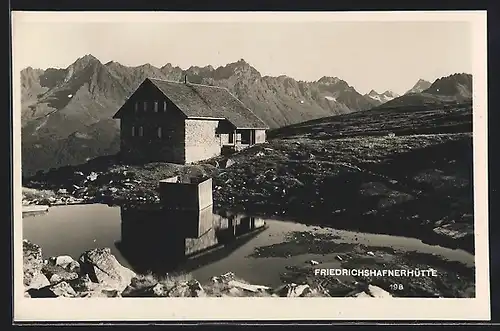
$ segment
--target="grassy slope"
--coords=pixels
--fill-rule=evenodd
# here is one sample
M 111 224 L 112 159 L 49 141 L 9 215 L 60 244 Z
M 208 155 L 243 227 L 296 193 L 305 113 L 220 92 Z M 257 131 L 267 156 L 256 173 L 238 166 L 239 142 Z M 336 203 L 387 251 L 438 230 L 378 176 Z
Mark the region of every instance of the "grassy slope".
M 298 219 L 305 222 L 328 224 L 333 226 L 374 232 L 406 235 L 450 245 L 458 245 L 472 250 L 473 217 L 472 186 L 472 161 L 471 106 L 466 105 L 447 108 L 377 110 L 323 119 L 283 128 L 272 133 L 268 143 L 252 147 L 230 158 L 236 163 L 226 169 L 214 167 L 215 162 L 224 163 L 224 157 L 219 157 L 197 165 L 183 166 L 161 163 L 142 165 L 123 165 L 118 163 L 115 157 L 102 157 L 80 166 L 62 168 L 24 182 L 27 187 L 55 189 L 65 187 L 72 194 L 90 201 L 119 202 L 134 200 L 141 201 L 157 201 L 156 189 L 158 180 L 174 174 L 209 175 L 214 177 L 214 204 L 216 208 Z M 432 228 L 445 225 L 450 226 L 466 236 L 457 241 L 433 234 Z M 84 179 L 92 171 L 100 175 L 93 181 Z M 397 136 L 388 136 L 388 132 L 394 132 Z M 84 175 L 74 173 L 80 170 Z

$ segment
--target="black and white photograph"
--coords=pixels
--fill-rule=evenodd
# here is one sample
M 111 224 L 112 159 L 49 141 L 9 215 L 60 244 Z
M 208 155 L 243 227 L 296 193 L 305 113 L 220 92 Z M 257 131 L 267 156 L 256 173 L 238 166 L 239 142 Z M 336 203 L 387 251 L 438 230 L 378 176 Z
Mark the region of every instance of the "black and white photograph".
M 14 234 L 15 280 L 14 316 L 21 320 L 134 319 L 389 319 L 489 319 L 486 81 L 486 12 L 354 12 L 350 13 L 264 12 L 12 12 L 12 33 L 15 200 Z

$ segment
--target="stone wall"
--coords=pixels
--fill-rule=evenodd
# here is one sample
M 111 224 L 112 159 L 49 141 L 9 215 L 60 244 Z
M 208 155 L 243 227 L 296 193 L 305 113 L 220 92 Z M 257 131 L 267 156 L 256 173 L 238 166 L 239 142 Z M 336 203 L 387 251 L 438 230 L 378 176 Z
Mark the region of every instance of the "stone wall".
M 219 122 L 215 120 L 207 120 L 189 119 L 185 121 L 185 163 L 191 163 L 207 159 L 221 154 L 221 135 L 216 134 L 216 130 Z
M 229 134 L 227 133 L 222 133 L 224 134 L 220 134 L 220 141 L 221 145 L 225 145 L 229 144 Z
M 183 164 L 185 162 L 184 143 L 184 124 L 182 120 L 177 122 L 167 121 L 150 122 L 143 119 L 127 119 L 121 121 L 121 152 L 124 160 L 142 162 L 159 161 Z M 139 136 L 139 127 L 142 127 L 143 137 Z M 158 136 L 158 127 L 161 127 L 161 137 Z M 135 136 L 132 136 L 132 127 L 135 127 Z
M 266 131 L 264 130 L 255 130 L 255 143 L 264 143 L 266 140 Z
M 129 162 L 140 162 L 159 161 L 184 164 L 185 160 L 185 139 L 184 116 L 176 106 L 172 103 L 150 83 L 144 83 L 131 97 L 125 105 L 126 109 L 120 121 L 121 134 L 121 155 L 123 160 Z M 158 127 L 161 127 L 161 138 L 158 134 Z M 132 127 L 135 127 L 135 135 L 132 135 Z M 144 101 L 148 102 L 144 110 Z M 142 127 L 142 136 L 140 136 L 140 127 Z M 155 110 L 155 102 L 157 102 L 157 107 Z M 138 102 L 138 108 L 134 107 Z

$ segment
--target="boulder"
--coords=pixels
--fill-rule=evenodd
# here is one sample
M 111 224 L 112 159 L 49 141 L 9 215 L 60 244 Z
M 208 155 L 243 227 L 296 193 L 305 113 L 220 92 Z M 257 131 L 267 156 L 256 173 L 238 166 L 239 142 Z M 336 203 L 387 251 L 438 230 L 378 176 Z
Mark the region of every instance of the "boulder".
M 164 285 L 159 283 L 154 286 L 150 288 L 150 292 L 152 295 L 150 296 L 161 297 L 166 296 L 166 289 Z
M 189 288 L 186 281 L 185 282 L 176 284 L 168 291 L 167 296 L 172 297 L 190 297 Z
M 49 283 L 45 276 L 41 272 L 42 268 L 44 264 L 41 248 L 37 245 L 32 243 L 27 240 L 23 240 L 23 284 L 28 288 L 36 288 L 40 287 L 40 284 Z
M 234 287 L 228 290 L 228 294 L 231 296 L 238 297 L 244 296 L 244 291 L 238 288 Z
M 118 298 L 122 297 L 120 292 L 118 290 L 110 289 L 96 289 L 98 290 L 83 292 L 77 292 L 77 297 L 86 298 Z
M 67 265 L 66 265 L 65 269 L 68 271 L 73 272 L 73 271 L 78 273 L 80 268 L 80 266 L 78 262 L 74 260 Z
M 175 284 L 172 288 L 168 290 L 167 297 L 201 297 L 206 296 L 205 292 L 200 283 L 195 280 L 187 282 L 183 282 Z
M 258 285 L 247 284 L 239 281 L 233 280 L 231 280 L 226 284 L 230 287 L 234 287 L 247 291 L 255 293 L 266 291 L 271 289 L 270 288 L 266 286 Z
M 305 284 L 298 284 L 292 283 L 290 284 L 286 284 L 279 287 L 275 290 L 274 289 L 274 294 L 276 294 L 281 297 L 303 297 L 312 292 L 312 290 L 309 285 Z
M 72 280 L 78 278 L 78 274 L 75 272 L 68 271 L 62 267 L 48 263 L 50 264 L 45 264 L 42 268 L 42 272 L 47 278 L 51 280 L 51 283 L 55 282 L 56 283 L 63 280 L 65 281 Z
M 366 286 L 361 287 L 360 285 L 359 289 L 360 290 L 348 296 L 356 297 L 367 298 L 389 298 L 393 297 L 390 293 L 379 287 L 374 285 L 368 284 L 363 284 Z
M 226 161 L 224 168 L 228 168 L 232 166 L 235 162 L 233 159 L 228 158 Z
M 203 288 L 200 283 L 196 280 L 191 280 L 193 281 L 188 282 L 188 284 L 191 294 L 192 297 L 202 297 L 206 296 L 206 294 Z
M 76 292 L 67 282 L 63 281 L 51 286 L 50 290 L 54 293 L 55 296 L 60 297 L 74 297 L 77 295 Z
M 100 293 L 101 293 L 103 297 L 113 298 L 117 297 L 121 297 L 121 295 L 119 291 L 114 289 L 102 289 Z
M 157 284 L 146 286 L 138 286 L 135 284 L 128 285 L 121 294 L 121 296 L 126 297 L 164 297 L 168 296 L 168 289 L 164 285 L 160 283 L 155 283 Z
M 95 292 L 99 292 L 102 288 L 102 287 L 99 283 L 95 283 L 91 281 L 90 277 L 88 275 L 84 275 L 75 279 L 67 281 L 77 292 L 82 293 Z
M 215 276 L 211 278 L 212 282 L 215 283 L 226 283 L 226 284 L 230 281 L 235 279 L 235 276 L 233 272 L 228 272 L 219 276 Z
M 100 175 L 96 174 L 98 173 L 92 172 L 87 176 L 87 180 L 91 181 L 95 181 L 98 177 Z
M 122 291 L 130 284 L 132 278 L 137 275 L 131 270 L 121 265 L 117 260 L 115 256 L 111 254 L 111 250 L 108 248 L 95 248 L 97 249 L 90 250 L 82 254 L 79 259 L 80 269 L 80 275 L 87 275 L 92 282 L 101 284 L 107 288 L 110 288 Z
M 389 298 L 393 296 L 388 292 L 381 288 L 373 285 L 368 285 L 368 291 L 371 296 L 377 298 Z
M 27 287 L 26 285 L 26 289 L 37 289 L 50 285 L 51 283 L 47 277 L 45 275 L 41 273 L 37 273 L 32 279 L 30 284 Z
M 352 297 L 363 298 L 371 298 L 373 297 L 365 292 L 359 292 L 357 293 L 351 296 L 354 296 Z
M 37 289 L 32 289 L 28 290 L 29 295 L 33 298 L 44 298 L 67 297 L 74 297 L 78 296 L 76 292 L 67 282 L 63 281 L 56 284 L 50 285 Z
M 473 226 L 469 224 L 465 223 L 453 223 L 447 224 L 434 228 L 433 230 L 436 234 L 448 237 L 452 239 L 460 239 L 472 234 L 473 236 Z
M 55 284 L 61 282 L 63 280 L 59 275 L 55 274 L 51 276 L 49 280 L 50 284 Z

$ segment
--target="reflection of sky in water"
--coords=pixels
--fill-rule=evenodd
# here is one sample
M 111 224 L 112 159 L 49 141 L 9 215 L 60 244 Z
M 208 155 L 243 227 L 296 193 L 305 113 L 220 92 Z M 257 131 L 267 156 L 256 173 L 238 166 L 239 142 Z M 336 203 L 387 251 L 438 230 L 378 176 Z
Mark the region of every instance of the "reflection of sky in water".
M 214 276 L 230 271 L 250 282 L 272 285 L 279 285 L 279 274 L 283 272 L 288 265 L 300 265 L 312 259 L 324 261 L 323 267 L 338 267 L 339 263 L 335 259 L 336 251 L 326 255 L 302 254 L 287 258 L 277 257 L 256 258 L 248 257 L 254 252 L 255 248 L 284 242 L 288 233 L 295 231 L 305 231 L 315 229 L 319 232 L 334 234 L 337 243 L 355 243 L 370 246 L 391 247 L 399 250 L 412 251 L 438 255 L 450 260 L 473 264 L 474 256 L 462 250 L 454 250 L 426 244 L 416 239 L 386 235 L 362 233 L 309 226 L 303 224 L 273 220 L 265 220 L 268 228 L 254 234 L 248 234 L 250 228 L 258 228 L 264 225 L 264 220 L 259 218 L 227 219 L 211 213 L 211 209 L 198 214 L 188 215 L 170 215 L 132 210 L 125 212 L 118 207 L 95 204 L 51 207 L 48 213 L 33 215 L 24 215 L 23 224 L 23 237 L 41 246 L 44 257 L 63 255 L 69 255 L 77 259 L 82 252 L 97 247 L 109 247 L 120 263 L 131 268 L 131 263 L 117 247 L 116 243 L 122 242 L 135 252 L 151 248 L 150 253 L 138 256 L 145 264 L 146 255 L 157 257 L 162 254 L 169 258 L 177 254 L 193 253 L 218 243 L 228 243 L 229 249 L 211 254 L 209 258 L 202 257 L 191 263 L 189 272 L 202 281 Z M 241 237 L 235 244 L 231 244 L 235 235 Z

